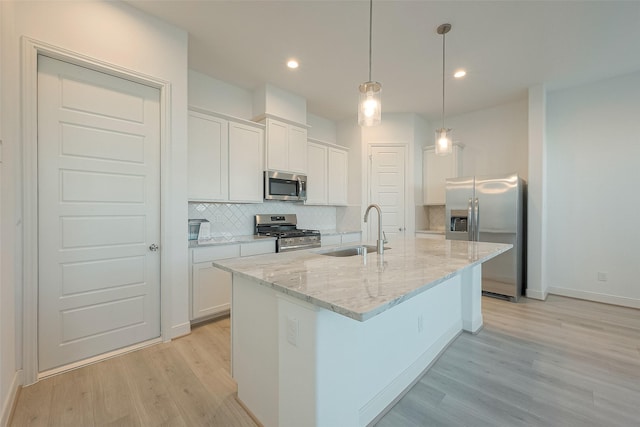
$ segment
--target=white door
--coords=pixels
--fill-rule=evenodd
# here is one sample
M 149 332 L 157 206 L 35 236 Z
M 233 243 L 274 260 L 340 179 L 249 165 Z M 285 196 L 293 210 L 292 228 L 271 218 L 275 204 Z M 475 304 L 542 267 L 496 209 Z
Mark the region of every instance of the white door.
M 43 56 L 38 56 L 38 200 L 39 242 L 38 322 L 39 372 L 48 370 L 160 336 L 160 252 L 151 250 L 150 245 L 160 243 L 160 150 L 159 91 L 153 88 Z
M 369 182 L 370 187 L 369 196 L 370 203 L 378 204 L 382 211 L 382 227 L 389 241 L 397 237 L 403 237 L 405 230 L 405 153 L 406 147 L 394 145 L 392 146 L 371 146 L 369 150 L 370 168 Z M 369 240 L 377 239 L 378 227 L 376 212 L 370 211 L 369 216 Z

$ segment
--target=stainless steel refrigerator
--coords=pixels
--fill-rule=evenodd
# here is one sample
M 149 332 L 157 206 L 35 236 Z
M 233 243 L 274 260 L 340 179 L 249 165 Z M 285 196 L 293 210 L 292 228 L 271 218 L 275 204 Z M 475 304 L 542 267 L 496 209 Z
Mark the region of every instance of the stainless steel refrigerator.
M 526 287 L 525 220 L 526 182 L 516 174 L 495 176 L 481 176 L 446 179 L 446 238 L 450 240 L 462 240 L 507 243 L 514 245 L 512 249 L 487 262 L 482 264 L 482 288 L 485 295 L 507 298 L 516 303 Z

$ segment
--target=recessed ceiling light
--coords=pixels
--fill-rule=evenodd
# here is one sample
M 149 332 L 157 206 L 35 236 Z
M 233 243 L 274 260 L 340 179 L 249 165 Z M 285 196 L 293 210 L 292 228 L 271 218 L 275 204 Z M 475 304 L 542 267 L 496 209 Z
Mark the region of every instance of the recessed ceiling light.
M 464 78 L 462 77 L 466 76 L 466 71 L 461 69 L 456 71 L 455 70 L 454 77 L 459 79 L 460 78 Z
M 294 59 L 290 59 L 287 63 L 287 66 L 291 69 L 295 69 L 299 67 L 299 65 L 298 61 Z

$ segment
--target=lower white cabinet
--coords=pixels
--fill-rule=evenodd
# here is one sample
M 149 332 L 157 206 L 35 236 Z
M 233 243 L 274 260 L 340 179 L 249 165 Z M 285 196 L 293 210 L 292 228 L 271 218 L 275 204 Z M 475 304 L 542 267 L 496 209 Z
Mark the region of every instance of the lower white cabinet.
M 245 242 L 237 244 L 206 246 L 191 249 L 191 321 L 201 320 L 227 312 L 230 308 L 232 277 L 230 273 L 213 266 L 212 262 L 216 260 L 245 256 L 257 255 L 275 252 L 275 240 L 270 239 L 251 242 Z
M 361 241 L 361 232 L 349 232 L 351 233 L 337 234 L 323 235 L 321 238 L 321 246 L 328 246 L 345 244 L 350 243 L 357 243 Z

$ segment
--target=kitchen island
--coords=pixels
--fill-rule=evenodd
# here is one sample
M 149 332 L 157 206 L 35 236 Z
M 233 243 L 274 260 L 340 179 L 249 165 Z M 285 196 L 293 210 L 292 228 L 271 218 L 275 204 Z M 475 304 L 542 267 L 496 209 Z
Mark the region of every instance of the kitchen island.
M 363 426 L 371 423 L 423 374 L 438 356 L 463 330 L 474 333 L 482 327 L 481 300 L 481 263 L 510 249 L 511 245 L 475 242 L 408 239 L 391 242 L 383 256 L 375 253 L 345 257 L 328 256 L 326 248 L 215 261 L 213 265 L 233 273 L 232 314 L 232 374 L 238 385 L 238 399 L 265 426 Z

